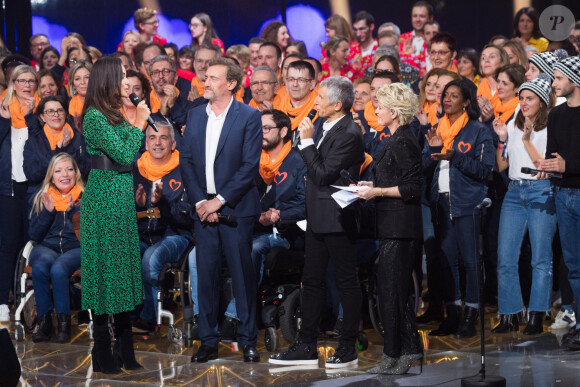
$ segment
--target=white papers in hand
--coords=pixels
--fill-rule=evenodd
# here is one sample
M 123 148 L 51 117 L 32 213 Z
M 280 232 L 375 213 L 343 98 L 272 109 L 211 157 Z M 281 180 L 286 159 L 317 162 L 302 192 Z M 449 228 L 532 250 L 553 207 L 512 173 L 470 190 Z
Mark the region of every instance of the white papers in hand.
M 370 188 L 366 186 L 335 186 L 331 186 L 340 190 L 331 195 L 335 201 L 339 204 L 342 209 L 354 202 L 361 198 L 355 193 Z

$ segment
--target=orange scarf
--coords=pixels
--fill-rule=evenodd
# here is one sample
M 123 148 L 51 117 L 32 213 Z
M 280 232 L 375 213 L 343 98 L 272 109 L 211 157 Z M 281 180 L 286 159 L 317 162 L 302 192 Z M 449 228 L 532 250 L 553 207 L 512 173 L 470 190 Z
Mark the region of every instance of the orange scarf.
M 176 150 L 172 152 L 171 157 L 169 161 L 163 165 L 157 165 L 152 162 L 151 155 L 149 151 L 144 152 L 137 162 L 138 167 L 140 174 L 148 180 L 154 182 L 160 179 L 164 176 L 172 172 L 179 164 L 179 152 Z
M 360 174 L 362 174 L 372 162 L 373 160 L 372 156 L 365 152 L 364 155 L 365 155 L 365 159 L 360 169 Z
M 437 107 L 440 105 L 436 102 L 431 103 L 429 102 L 425 102 L 424 107 L 424 112 L 428 114 L 428 122 L 433 126 L 437 124 Z
M 244 87 L 240 87 L 239 89 L 234 96 L 234 98 L 240 102 L 244 103 L 243 98 L 245 94 L 245 90 Z
M 11 122 L 11 126 L 16 129 L 20 129 L 27 128 L 27 125 L 25 119 L 25 114 L 26 106 L 21 106 L 20 102 L 15 95 L 12 100 L 8 106 L 10 112 Z M 36 99 L 35 106 L 33 113 L 36 109 L 36 107 L 41 100 L 35 95 Z
M 456 65 L 452 61 L 450 68 L 446 69 L 449 71 L 456 73 L 458 73 L 458 70 Z
M 83 191 L 79 186 L 75 184 L 75 185 L 67 194 L 63 194 L 57 189 L 51 185 L 50 185 L 48 189 L 48 193 L 51 197 L 56 211 L 61 212 L 66 211 L 69 203 L 69 195 L 71 195 L 73 202 L 77 201 Z
M 74 117 L 79 117 L 81 113 L 83 108 L 84 102 L 84 98 L 81 99 L 81 95 L 77 94 L 70 100 L 69 107 L 69 114 L 73 116 Z
M 445 153 L 447 149 L 452 149 L 453 140 L 456 136 L 465 126 L 468 122 L 469 118 L 465 111 L 454 123 L 455 124 L 451 125 L 448 115 L 446 114 L 441 118 L 438 125 L 437 132 L 442 137 L 443 141 L 443 148 L 441 153 Z
M 292 149 L 292 145 L 291 141 L 287 141 L 284 145 L 275 161 L 271 160 L 269 154 L 264 150 L 262 150 L 259 167 L 259 172 L 262 178 L 267 185 L 272 184 L 280 166 Z
M 158 98 L 154 89 L 153 87 L 150 94 L 150 101 L 151 113 L 156 113 L 160 110 L 161 106 L 161 102 L 159 98 Z M 176 87 L 177 96 L 179 96 L 180 92 Z
M 71 137 L 71 141 L 74 137 L 74 132 L 71 127 L 68 123 L 65 123 L 64 127 L 60 130 L 59 134 L 54 134 L 54 132 L 49 128 L 47 124 L 45 124 L 43 128 L 46 136 L 50 144 L 51 150 L 55 150 L 58 143 L 62 139 L 65 126 L 69 130 Z
M 506 122 L 512 117 L 515 111 L 515 110 L 519 103 L 519 98 L 516 96 L 505 104 L 502 104 L 500 100 L 500 104 L 495 111 L 495 117 L 500 116 L 503 121 Z
M 497 107 L 501 106 L 501 102 L 497 94 L 497 90 L 492 96 L 492 91 L 486 77 L 483 77 L 480 82 L 477 93 L 477 96 L 483 96 L 489 99 L 494 108 L 494 112 Z
M 293 107 L 291 102 L 291 98 L 290 94 L 286 94 L 286 96 L 281 100 L 280 110 L 285 113 L 290 117 L 292 125 L 292 130 L 296 129 L 302 121 L 314 107 L 314 102 L 318 94 L 312 90 L 308 99 L 304 105 L 298 108 Z M 319 113 L 317 113 L 312 122 L 316 119 Z
M 379 132 L 383 131 L 385 127 L 378 124 L 378 118 L 375 112 L 375 109 L 372 103 L 372 101 L 370 101 L 366 103 L 364 111 L 364 117 L 366 120 L 369 126 Z
M 285 85 L 279 87 L 277 95 L 281 98 L 280 99 L 284 98 L 287 94 L 287 89 Z
M 198 77 L 197 76 L 193 78 L 191 84 L 196 87 L 201 98 L 202 96 L 203 98 L 205 88 L 204 84 L 200 84 L 199 81 Z
M 280 110 L 281 101 L 280 100 L 279 95 L 275 95 L 273 101 L 273 109 Z M 252 98 L 248 105 L 254 108 L 259 110 L 257 102 Z

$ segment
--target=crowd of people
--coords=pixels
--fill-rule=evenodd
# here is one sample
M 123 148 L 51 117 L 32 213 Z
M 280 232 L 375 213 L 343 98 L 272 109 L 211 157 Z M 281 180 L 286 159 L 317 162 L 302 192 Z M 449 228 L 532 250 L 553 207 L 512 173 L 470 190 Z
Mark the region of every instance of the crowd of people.
M 479 306 L 479 261 L 484 259 L 485 301 L 497 305 L 501 321 L 491 332 L 518 331 L 520 322 L 525 322 L 524 334 L 541 334 L 546 314 L 551 314 L 553 289 L 561 292 L 561 307 L 550 328 L 571 328 L 563 343 L 570 349 L 580 349 L 580 324 L 572 307 L 580 295 L 579 200 L 580 186 L 580 22 L 567 40 L 551 43 L 540 32 L 538 11 L 525 7 L 515 14 L 512 37 L 496 35 L 482 48 L 458 47 L 457 39 L 435 20 L 431 3 L 418 1 L 411 8 L 413 31 L 403 33 L 393 21 L 376 26 L 372 13 L 359 11 L 350 22 L 336 14 L 325 22 L 328 40 L 317 53 L 308 53 L 303 42 L 293 40 L 287 26 L 275 20 L 245 45 L 224 46 L 206 13 L 194 14 L 189 24 L 192 44 L 181 48 L 157 34 L 157 12 L 143 7 L 134 13 L 136 31 L 127 31 L 114 54 L 104 55 L 77 33 L 68 33 L 57 50 L 42 33 L 30 38 L 30 58 L 1 49 L 0 110 L 0 322 L 10 320 L 10 290 L 19 251 L 29 239 L 36 244 L 30 255 L 38 320 L 33 341 L 71 341 L 70 275 L 82 268 L 82 309 L 93 311 L 95 345 L 92 352 L 94 370 L 109 373 L 141 368 L 134 355 L 132 332 L 152 332 L 157 322 L 157 282 L 164 263 L 176 261 L 196 241 L 189 260 L 195 321 L 202 344 L 191 361 L 203 362 L 217 358 L 219 339 L 230 335 L 242 345 L 244 361 L 258 361 L 256 304 L 264 257 L 274 246 L 290 247 L 297 229 L 294 223 L 307 218 L 305 264 L 302 281 L 302 323 L 298 337 L 288 350 L 268 359 L 273 364 L 318 364 L 317 340 L 326 287 L 336 290 L 341 303 L 335 325 L 340 335 L 338 348 L 325 365 L 336 369 L 357 364 L 356 338 L 360 316 L 361 293 L 356 272 L 362 239 L 366 250 L 378 251 L 378 290 L 385 342 L 382 360 L 370 373 L 404 374 L 423 354 L 416 323 L 441 322 L 429 336 L 475 337 Z M 422 275 L 422 251 L 425 256 L 429 307 L 418 317 L 408 301 L 411 272 Z M 219 328 L 219 275 L 223 259 L 230 269 L 234 297 Z M 333 200 L 336 187 L 350 184 L 343 171 L 358 181 L 360 200 L 343 208 Z M 475 209 L 488 197 L 493 200 L 480 225 Z M 116 344 L 111 351 L 108 318 L 114 315 Z M 333 285 L 326 285 L 331 269 Z

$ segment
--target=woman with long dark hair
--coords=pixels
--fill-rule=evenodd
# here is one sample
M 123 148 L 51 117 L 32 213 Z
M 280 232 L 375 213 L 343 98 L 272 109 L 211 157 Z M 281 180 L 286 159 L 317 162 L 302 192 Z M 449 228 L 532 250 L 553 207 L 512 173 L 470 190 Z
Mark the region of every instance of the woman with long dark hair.
M 189 26 L 192 37 L 191 47 L 195 50 L 202 44 L 213 44 L 219 46 L 221 50 L 221 54 L 224 55 L 225 48 L 223 42 L 219 38 L 213 26 L 213 23 L 209 15 L 205 13 L 198 13 L 192 17 Z
M 272 43 L 278 45 L 282 52 L 283 56 L 285 56 L 286 49 L 289 43 L 292 39 L 288 29 L 286 25 L 279 21 L 272 21 L 265 27 L 262 33 L 261 37 Z
M 514 17 L 513 25 L 514 31 L 514 40 L 519 41 L 524 46 L 530 45 L 538 49 L 539 53 L 546 51 L 550 42 L 545 38 L 542 35 L 539 24 L 539 13 L 534 7 L 524 7 L 519 10 Z
M 96 62 L 91 73 L 81 117 L 83 135 L 86 141 L 87 151 L 91 156 L 92 167 L 81 206 L 81 257 L 83 276 L 82 306 L 84 310 L 92 309 L 94 313 L 94 346 L 92 352 L 93 370 L 111 374 L 120 372 L 120 366 L 129 370 L 143 368 L 135 359 L 129 313 L 144 301 L 139 243 L 135 211 L 131 165 L 141 145 L 145 124 L 150 112 L 143 100 L 138 106 L 134 123 L 128 124 L 121 111 L 122 98 L 129 95 L 129 85 L 124 68 L 119 58 L 105 57 Z M 111 354 L 108 320 L 108 314 L 113 314 L 115 321 L 115 346 Z

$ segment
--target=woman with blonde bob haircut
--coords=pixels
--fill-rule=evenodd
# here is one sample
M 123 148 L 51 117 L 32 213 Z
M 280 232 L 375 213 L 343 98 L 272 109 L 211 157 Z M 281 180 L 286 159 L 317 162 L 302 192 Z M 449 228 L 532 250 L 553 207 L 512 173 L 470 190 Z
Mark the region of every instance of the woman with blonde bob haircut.
M 420 338 L 418 333 L 414 307 L 408 300 L 413 268 L 422 255 L 422 224 L 421 191 L 422 182 L 421 149 L 409 126 L 418 110 L 418 99 L 410 87 L 400 83 L 384 85 L 377 92 L 378 106 L 376 110 L 379 124 L 389 128 L 391 137 L 382 150 L 375 159 L 372 182 L 362 182 L 358 184 L 370 187 L 359 192 L 361 198 L 367 200 L 375 197 L 376 207 L 376 232 L 380 241 L 378 270 L 377 277 L 384 279 L 377 284 L 380 316 L 391 316 L 383 321 L 384 333 L 384 345 L 381 363 L 367 372 L 385 374 L 405 374 L 414 363 L 424 357 Z

